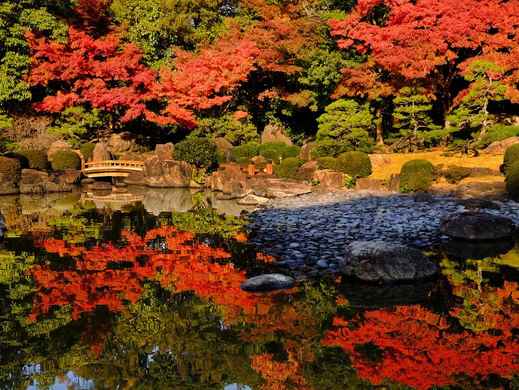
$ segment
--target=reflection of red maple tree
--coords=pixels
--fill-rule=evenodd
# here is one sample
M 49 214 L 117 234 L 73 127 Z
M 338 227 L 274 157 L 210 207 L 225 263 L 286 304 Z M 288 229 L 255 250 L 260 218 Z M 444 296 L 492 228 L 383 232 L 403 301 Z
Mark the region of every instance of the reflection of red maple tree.
M 83 312 L 93 311 L 97 306 L 104 306 L 117 313 L 123 309 L 125 302 L 136 302 L 143 292 L 143 282 L 147 279 L 157 279 L 164 287 L 174 287 L 176 292 L 193 291 L 202 298 L 208 299 L 236 311 L 244 309 L 251 310 L 255 304 L 255 295 L 240 291 L 240 285 L 246 277 L 244 272 L 238 270 L 231 264 L 222 264 L 212 261 L 230 258 L 230 254 L 221 248 L 215 248 L 196 242 L 192 233 L 178 231 L 171 227 L 150 230 L 144 238 L 129 232 L 122 232 L 127 245 L 119 247 L 109 244 L 102 244 L 89 249 L 82 246 L 68 245 L 64 240 L 45 240 L 40 244 L 47 252 L 72 257 L 76 262 L 70 270 L 55 270 L 47 265 L 39 265 L 32 268 L 31 273 L 35 281 L 37 289 L 31 319 L 36 320 L 39 315 L 48 313 L 54 306 L 71 305 L 73 318 L 77 318 Z M 164 252 L 150 248 L 146 243 L 161 236 L 167 241 L 168 251 Z
M 375 384 L 379 384 L 386 380 L 398 382 L 420 389 L 428 389 L 434 386 L 444 386 L 455 384 L 460 375 L 483 379 L 493 374 L 508 378 L 519 370 L 519 347 L 514 339 L 513 328 L 519 327 L 519 315 L 512 310 L 513 303 L 508 303 L 509 307 L 501 311 L 501 318 L 492 332 L 473 333 L 468 331 L 453 332 L 445 318 L 419 306 L 400 307 L 389 309 L 369 311 L 351 320 L 345 320 L 338 317 L 334 319 L 335 329 L 327 332 L 322 344 L 329 346 L 339 346 L 351 356 L 353 364 L 361 377 Z M 381 352 L 381 360 L 373 361 L 367 358 L 358 347 L 369 343 L 379 348 Z

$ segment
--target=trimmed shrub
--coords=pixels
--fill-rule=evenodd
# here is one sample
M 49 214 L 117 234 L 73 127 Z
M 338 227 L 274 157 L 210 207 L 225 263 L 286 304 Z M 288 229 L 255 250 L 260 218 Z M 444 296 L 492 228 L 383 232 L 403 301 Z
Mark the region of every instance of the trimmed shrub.
M 519 136 L 519 125 L 511 125 L 496 124 L 488 129 L 487 132 L 479 142 L 478 145 L 479 148 L 484 148 L 494 142 L 503 140 L 512 137 Z
M 434 177 L 434 167 L 428 160 L 411 160 L 404 164 L 400 172 L 400 191 L 404 193 L 422 191 L 426 191 L 431 187 Z
M 26 150 L 19 153 L 28 159 L 28 165 L 30 169 L 47 170 L 49 167 L 49 162 L 47 156 L 47 152 L 44 150 Z
M 336 157 L 345 152 L 353 150 L 350 145 L 336 141 L 330 140 L 322 140 L 315 143 L 312 149 L 311 154 L 311 158 L 316 159 L 322 157 Z
M 259 144 L 255 142 L 250 142 L 245 144 L 234 147 L 231 151 L 231 159 L 236 162 L 240 164 L 245 164 L 249 163 L 250 159 L 258 155 L 259 155 Z
M 450 166 L 441 172 L 442 176 L 446 179 L 448 183 L 455 184 L 468 177 L 471 175 L 471 169 L 466 167 L 456 166 Z
M 298 179 L 298 169 L 303 165 L 304 161 L 296 157 L 289 157 L 285 159 L 279 164 L 274 166 L 275 173 L 278 177 L 292 179 Z
M 504 156 L 504 161 L 502 167 L 502 171 L 506 176 L 507 174 L 508 168 L 509 168 L 517 161 L 519 161 L 519 144 L 514 144 L 506 149 Z
M 317 159 L 318 167 L 320 169 L 326 169 L 337 170 L 337 165 L 338 163 L 336 158 L 330 157 L 322 157 Z
M 371 162 L 369 157 L 366 153 L 355 151 L 350 152 L 346 152 L 340 155 L 337 159 L 337 170 L 346 174 L 354 178 L 360 178 L 369 176 L 372 172 L 372 167 Z
M 509 195 L 513 200 L 519 201 L 519 161 L 515 161 L 509 168 L 507 172 L 506 181 L 506 188 Z
M 91 143 L 85 143 L 80 145 L 80 151 L 83 156 L 83 157 L 85 160 L 86 161 L 92 158 L 94 149 L 95 149 L 95 144 Z
M 278 142 L 280 143 L 267 143 L 260 145 L 259 150 L 259 154 L 263 157 L 276 163 L 283 159 L 289 158 L 298 157 L 301 149 L 297 146 L 292 145 L 292 146 L 287 145 L 284 143 Z
M 185 161 L 200 168 L 202 167 L 207 168 L 217 164 L 217 149 L 215 144 L 207 138 L 194 138 L 192 139 L 187 139 L 176 144 L 174 154 L 176 160 Z
M 57 171 L 61 171 L 70 169 L 77 170 L 81 168 L 81 161 L 79 156 L 75 152 L 68 150 L 57 150 L 52 156 L 52 160 L 51 165 L 53 170 Z

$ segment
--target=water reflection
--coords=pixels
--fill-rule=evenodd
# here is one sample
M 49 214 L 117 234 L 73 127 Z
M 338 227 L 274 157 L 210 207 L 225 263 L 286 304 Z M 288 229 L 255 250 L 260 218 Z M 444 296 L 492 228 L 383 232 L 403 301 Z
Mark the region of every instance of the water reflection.
M 382 385 L 391 388 L 512 388 L 518 384 L 519 358 L 519 294 L 517 273 L 519 254 L 517 248 L 479 260 L 453 258 L 445 248 L 436 253 L 444 277 L 424 284 L 400 285 L 385 287 L 353 284 L 345 279 L 315 281 L 290 291 L 262 295 L 243 292 L 239 287 L 246 277 L 270 266 L 273 260 L 247 245 L 240 219 L 221 215 L 194 202 L 196 211 L 160 213 L 157 217 L 139 205 L 117 211 L 100 210 L 76 197 L 56 197 L 39 207 L 19 199 L 1 204 L 10 231 L 0 250 L 0 387 L 25 389 L 92 388 L 155 388 L 249 390 L 316 389 L 367 389 Z

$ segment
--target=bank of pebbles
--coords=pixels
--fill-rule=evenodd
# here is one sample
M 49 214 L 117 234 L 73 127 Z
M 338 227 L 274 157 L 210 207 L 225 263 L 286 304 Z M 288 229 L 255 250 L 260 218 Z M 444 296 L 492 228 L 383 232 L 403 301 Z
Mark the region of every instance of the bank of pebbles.
M 249 216 L 250 222 L 248 228 L 252 243 L 264 253 L 275 256 L 278 260 L 277 264 L 290 270 L 296 277 L 301 278 L 315 276 L 321 273 L 332 273 L 338 271 L 338 262 L 343 255 L 345 246 L 350 242 L 358 240 L 386 240 L 423 249 L 431 247 L 446 239 L 438 231 L 440 220 L 443 216 L 475 208 L 456 198 L 424 195 L 393 195 L 364 192 L 343 192 L 311 194 L 294 198 L 278 199 L 267 204 L 265 208 L 256 211 Z M 519 225 L 519 204 L 511 201 L 497 201 L 479 206 L 482 211 L 511 218 L 515 223 Z

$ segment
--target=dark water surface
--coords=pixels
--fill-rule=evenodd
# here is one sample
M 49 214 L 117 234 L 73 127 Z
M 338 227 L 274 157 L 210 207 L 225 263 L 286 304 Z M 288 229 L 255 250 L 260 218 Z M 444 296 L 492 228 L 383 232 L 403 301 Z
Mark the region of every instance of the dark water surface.
M 223 217 L 209 208 L 210 199 L 184 192 L 176 196 L 153 193 L 144 194 L 155 201 L 131 206 L 91 203 L 71 194 L 44 198 L 0 198 L 0 209 L 10 230 L 0 247 L 0 389 L 211 389 L 240 390 L 327 389 L 519 389 L 519 247 L 512 242 L 470 249 L 451 246 L 431 254 L 442 267 L 442 277 L 434 281 L 386 287 L 362 285 L 343 278 L 316 280 L 289 291 L 259 295 L 240 291 L 240 285 L 247 277 L 271 268 L 273 260 L 248 244 L 239 217 Z M 460 258 L 462 253 L 473 253 L 473 259 Z M 238 214 L 239 208 L 229 205 L 231 214 Z M 184 206 L 175 206 L 175 196 Z

